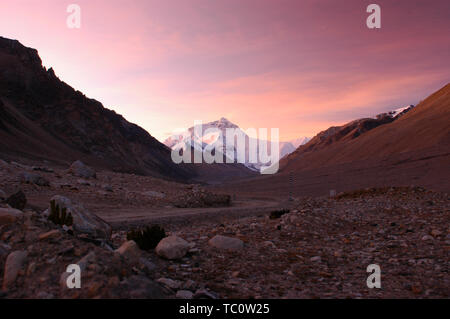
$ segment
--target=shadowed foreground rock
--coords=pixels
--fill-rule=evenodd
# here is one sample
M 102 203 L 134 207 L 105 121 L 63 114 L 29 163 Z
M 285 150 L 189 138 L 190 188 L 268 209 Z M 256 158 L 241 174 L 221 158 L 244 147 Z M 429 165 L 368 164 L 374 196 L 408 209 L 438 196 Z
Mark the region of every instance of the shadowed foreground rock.
M 72 226 L 75 233 L 86 234 L 92 238 L 107 239 L 111 238 L 111 226 L 95 214 L 91 213 L 85 208 L 81 204 L 72 202 L 71 200 L 65 197 L 57 195 L 52 198 L 51 201 L 55 201 L 55 204 L 61 208 L 59 209 L 67 208 L 67 214 L 71 214 L 73 218 L 73 224 Z M 44 213 L 45 217 L 50 215 L 50 207 Z
M 11 284 L 13 284 L 17 277 L 19 272 L 24 265 L 27 258 L 28 253 L 25 251 L 14 251 L 8 255 L 6 260 L 4 276 L 3 283 L 3 289 L 8 289 Z
M 14 194 L 7 198 L 6 203 L 12 207 L 13 208 L 17 209 L 22 210 L 25 208 L 27 201 L 25 194 L 21 191 L 18 191 L 18 192 Z
M 0 225 L 2 225 L 16 222 L 19 219 L 23 217 L 23 215 L 22 211 L 16 209 L 10 208 L 0 208 Z

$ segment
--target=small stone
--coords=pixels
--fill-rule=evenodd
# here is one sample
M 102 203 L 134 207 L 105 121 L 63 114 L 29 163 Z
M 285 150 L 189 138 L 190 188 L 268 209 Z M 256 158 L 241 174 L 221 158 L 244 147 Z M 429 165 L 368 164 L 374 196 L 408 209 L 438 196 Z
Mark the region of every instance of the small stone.
M 37 267 L 37 264 L 35 262 L 31 262 L 28 266 L 26 274 L 28 275 L 26 276 L 28 276 L 32 275 L 35 271 Z
M 50 231 L 39 235 L 39 240 L 54 239 L 60 238 L 62 234 L 61 233 L 60 231 L 56 230 L 52 230 Z
M 191 254 L 196 254 L 202 251 L 200 250 L 202 249 L 196 248 L 192 248 L 191 250 L 190 248 L 188 252 Z
M 120 281 L 119 277 L 118 276 L 114 276 L 114 277 L 109 278 L 108 283 L 108 285 L 114 287 L 118 285 L 119 285 Z
M 143 269 L 149 272 L 151 272 L 155 270 L 156 269 L 156 265 L 152 262 L 148 260 L 145 258 L 141 257 L 139 260 L 140 264 L 141 264 Z
M 276 248 L 275 244 L 271 241 L 264 241 L 263 244 L 264 247 L 271 247 L 276 249 Z
M 183 299 L 192 299 L 194 294 L 190 291 L 186 290 L 179 290 L 176 295 L 176 298 Z
M 0 201 L 2 201 L 6 199 L 7 198 L 5 192 L 1 190 L 0 191 Z
M 25 208 L 27 201 L 25 194 L 21 191 L 18 191 L 18 192 L 14 194 L 7 198 L 6 203 L 13 208 L 20 210 L 22 210 Z
M 320 262 L 321 261 L 321 257 L 319 256 L 313 256 L 315 257 L 311 257 L 310 260 L 312 262 Z
M 427 241 L 435 239 L 431 236 L 429 235 L 424 235 L 421 239 L 423 241 Z
M 20 175 L 19 177 L 21 181 L 22 182 L 30 184 L 34 184 L 40 186 L 48 186 L 50 185 L 49 181 L 45 178 L 37 174 L 27 173 L 29 172 L 25 172 L 21 174 Z
M 157 280 L 157 282 L 166 286 L 169 288 L 173 289 L 175 290 L 180 288 L 181 286 L 181 282 L 177 281 L 167 278 L 161 278 Z
M 46 291 L 42 291 L 40 292 L 36 295 L 37 299 L 54 299 L 54 295 L 50 293 L 44 292 Z
M 22 211 L 16 209 L 10 208 L 0 208 L 0 225 L 2 225 L 14 223 L 18 220 L 23 218 L 24 215 Z
M 243 241 L 237 238 L 233 238 L 220 235 L 215 235 L 208 243 L 209 245 L 218 249 L 233 251 L 237 251 L 243 248 L 244 246 Z
M 88 181 L 84 179 L 79 179 L 78 178 L 77 183 L 83 186 L 91 186 L 91 183 Z
M 157 246 L 155 250 L 156 254 L 162 257 L 170 260 L 175 259 L 179 259 L 185 256 L 189 248 L 189 244 L 183 239 L 179 237 L 175 236 L 170 236 L 161 240 Z
M 126 279 L 120 283 L 121 290 L 124 295 L 122 295 L 122 298 L 131 299 L 129 298 L 138 299 L 163 299 L 167 297 L 160 285 L 149 279 L 143 276 L 131 276 Z
M 6 257 L 8 254 L 8 253 L 11 248 L 10 246 L 1 242 L 0 243 L 0 258 Z
M 204 289 L 201 289 L 197 290 L 193 297 L 195 299 L 218 299 L 218 296 L 215 294 Z
M 4 278 L 3 283 L 3 287 L 5 290 L 13 284 L 26 261 L 28 254 L 26 251 L 14 251 L 8 255 L 5 265 Z
M 434 237 L 440 236 L 442 233 L 442 232 L 436 229 L 434 229 L 431 231 L 431 235 Z
M 102 283 L 97 281 L 95 281 L 89 285 L 88 292 L 88 298 L 91 298 L 98 294 L 99 291 L 102 286 Z
M 197 287 L 197 286 L 196 282 L 190 279 L 188 280 L 182 284 L 181 288 L 184 290 L 187 290 L 192 291 L 196 289 Z
M 128 241 L 127 241 L 120 246 L 115 252 L 124 257 L 132 261 L 138 261 L 141 256 L 142 252 L 139 248 L 137 244 L 132 240 Z
M 96 172 L 91 168 L 87 166 L 82 162 L 78 160 L 79 161 L 75 161 L 71 166 L 70 165 L 69 172 L 76 176 L 84 178 L 96 178 Z

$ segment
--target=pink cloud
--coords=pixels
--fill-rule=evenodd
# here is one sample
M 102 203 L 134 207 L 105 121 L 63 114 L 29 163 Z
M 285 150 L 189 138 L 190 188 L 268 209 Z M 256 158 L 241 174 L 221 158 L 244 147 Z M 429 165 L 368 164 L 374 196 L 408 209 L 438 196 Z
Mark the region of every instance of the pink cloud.
M 278 1 L 260 0 L 195 0 L 185 1 L 139 0 L 126 2 L 117 0 L 76 0 L 82 9 L 82 29 L 69 31 L 65 25 L 67 4 L 58 0 L 30 1 L 0 1 L 0 29 L 5 37 L 16 38 L 24 44 L 38 49 L 45 65 L 53 67 L 61 79 L 139 124 L 161 140 L 172 128 L 192 126 L 194 119 L 213 120 L 225 116 L 244 127 L 279 127 L 283 139 L 314 134 L 330 125 L 373 114 L 404 104 L 415 103 L 447 82 L 450 77 L 449 2 L 417 0 L 378 1 L 382 9 L 382 29 L 370 31 L 365 25 L 365 2 L 357 0 L 340 1 L 328 0 L 282 0 Z

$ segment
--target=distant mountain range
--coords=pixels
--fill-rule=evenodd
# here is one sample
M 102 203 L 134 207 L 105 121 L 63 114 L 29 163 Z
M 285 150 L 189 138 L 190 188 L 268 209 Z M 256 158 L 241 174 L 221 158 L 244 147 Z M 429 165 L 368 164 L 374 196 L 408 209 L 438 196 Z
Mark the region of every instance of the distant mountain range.
M 214 183 L 230 180 L 250 178 L 258 180 L 256 172 L 264 163 L 251 163 L 248 159 L 250 142 L 253 138 L 245 135 L 245 160 L 243 164 L 237 163 L 237 149 L 233 146 L 227 147 L 226 139 L 223 154 L 231 154 L 233 164 L 174 164 L 171 158 L 171 149 L 179 146 L 202 151 L 208 146 L 212 146 L 223 137 L 226 128 L 233 128 L 245 134 L 238 126 L 225 118 L 203 125 L 203 131 L 210 130 L 200 138 L 194 135 L 194 126 L 184 132 L 171 136 L 162 144 L 140 127 L 129 122 L 120 115 L 104 107 L 100 102 L 88 98 L 59 79 L 52 69 L 45 69 L 36 50 L 25 47 L 17 41 L 0 37 L 0 155 L 2 159 L 17 160 L 46 161 L 67 167 L 72 162 L 79 159 L 90 165 L 116 171 L 141 174 L 184 181 L 194 181 Z M 340 184 L 341 189 L 379 184 L 388 180 L 392 184 L 411 183 L 436 186 L 447 190 L 450 162 L 450 83 L 415 106 L 410 105 L 370 118 L 357 119 L 341 126 L 330 127 L 311 138 L 305 137 L 279 143 L 280 161 L 280 172 L 263 185 L 251 183 L 247 187 L 261 188 L 263 193 L 267 191 L 266 187 L 280 192 L 290 184 L 286 181 L 288 173 L 300 174 L 301 185 L 311 193 L 323 194 L 323 189 Z
M 395 121 L 414 108 L 413 104 L 408 106 L 399 108 L 389 112 L 379 114 L 372 118 L 363 118 L 352 121 L 344 125 L 331 127 L 326 130 L 319 133 L 316 136 L 299 146 L 296 151 L 290 153 L 299 153 L 322 149 L 327 147 L 339 141 L 350 141 L 371 130 L 379 126 L 390 123 Z

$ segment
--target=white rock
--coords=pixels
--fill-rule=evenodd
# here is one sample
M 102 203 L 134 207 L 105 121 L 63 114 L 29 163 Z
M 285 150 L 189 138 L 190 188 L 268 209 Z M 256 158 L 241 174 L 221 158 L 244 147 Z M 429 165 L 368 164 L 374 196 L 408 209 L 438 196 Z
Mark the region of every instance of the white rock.
M 189 244 L 183 239 L 179 237 L 175 236 L 170 236 L 161 240 L 154 251 L 160 256 L 167 259 L 179 259 L 185 256 L 189 248 Z

